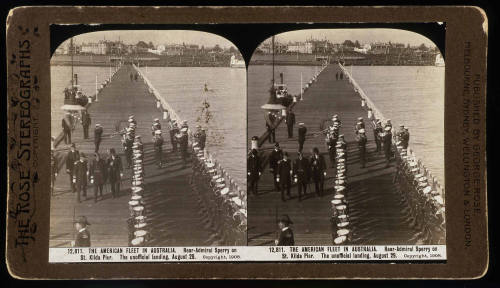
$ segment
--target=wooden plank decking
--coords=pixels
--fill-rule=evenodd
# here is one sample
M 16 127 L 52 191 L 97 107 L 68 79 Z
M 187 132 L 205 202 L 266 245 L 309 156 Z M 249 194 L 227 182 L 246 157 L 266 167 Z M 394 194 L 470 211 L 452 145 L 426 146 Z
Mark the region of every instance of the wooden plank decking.
M 129 75 L 133 70 L 132 66 L 124 65 L 115 75 L 112 81 L 99 93 L 98 102 L 92 103 L 89 109 L 92 119 L 92 126 L 90 130 L 90 139 L 84 140 L 81 124 L 77 126 L 72 136 L 78 150 L 86 153 L 90 161 L 93 157 L 94 146 L 93 139 L 93 127 L 97 122 L 104 127 L 104 135 L 99 152 L 107 157 L 108 149 L 113 147 L 121 155 L 124 166 L 126 166 L 119 135 L 111 137 L 117 123 L 121 120 L 121 129 L 125 126 L 129 115 L 134 114 L 138 124 L 136 134 L 141 136 L 144 144 L 146 183 L 144 198 L 146 211 L 151 239 L 147 245 L 170 246 L 211 245 L 207 241 L 213 234 L 203 226 L 203 218 L 199 208 L 199 195 L 190 188 L 191 169 L 189 165 L 184 168 L 179 155 L 171 153 L 171 146 L 166 122 L 161 120 L 165 142 L 163 151 L 167 150 L 167 168 L 160 169 L 155 165 L 150 126 L 154 118 L 162 119 L 162 114 L 156 107 L 156 100 L 147 92 L 148 88 L 141 80 L 131 81 Z M 130 184 L 131 169 L 125 169 L 122 181 L 120 197 L 112 199 L 109 186 L 104 189 L 104 199 L 94 203 L 93 185 L 89 184 L 87 190 L 88 201 L 76 202 L 76 193 L 71 193 L 68 176 L 64 164 L 56 180 L 54 196 L 51 197 L 50 234 L 50 247 L 68 247 L 74 236 L 73 215 L 85 215 L 91 224 L 90 229 L 92 242 L 92 246 L 128 246 L 128 229 L 127 220 L 129 216 Z M 68 145 L 61 144 L 58 150 L 65 154 Z
M 314 193 L 314 183 L 309 184 L 307 199 L 299 203 L 296 185 L 292 186 L 292 199 L 285 202 L 281 201 L 280 192 L 274 190 L 272 176 L 268 169 L 267 162 L 259 184 L 259 196 L 248 196 L 248 245 L 274 245 L 276 228 L 275 215 L 288 214 L 294 223 L 291 228 L 295 231 L 295 245 L 332 245 L 332 235 L 330 201 L 333 196 L 333 183 L 334 171 L 330 164 L 323 134 L 314 137 L 314 132 L 318 132 L 323 121 L 331 118 L 333 114 L 338 114 L 342 122 L 340 133 L 344 135 L 348 146 L 347 171 L 348 191 L 346 195 L 351 223 L 352 237 L 351 244 L 412 244 L 414 233 L 406 222 L 403 205 L 399 203 L 400 197 L 392 181 L 395 171 L 394 163 L 386 169 L 383 155 L 376 153 L 372 131 L 367 122 L 367 167 L 361 169 L 354 129 L 358 117 L 363 117 L 367 121 L 366 111 L 361 107 L 361 101 L 347 80 L 335 80 L 335 74 L 341 71 L 338 65 L 332 64 L 327 67 L 318 77 L 316 82 L 304 93 L 304 100 L 296 104 L 294 108 L 297 123 L 304 122 L 308 130 L 308 135 L 304 147 L 305 156 L 310 156 L 313 147 L 318 147 L 325 158 L 328 168 L 325 183 L 325 192 L 321 198 Z M 284 151 L 288 152 L 293 162 L 298 150 L 297 125 L 294 129 L 294 136 L 291 140 L 287 138 L 286 126 L 283 122 L 276 130 L 276 140 Z M 265 160 L 274 146 L 266 141 L 260 150 Z

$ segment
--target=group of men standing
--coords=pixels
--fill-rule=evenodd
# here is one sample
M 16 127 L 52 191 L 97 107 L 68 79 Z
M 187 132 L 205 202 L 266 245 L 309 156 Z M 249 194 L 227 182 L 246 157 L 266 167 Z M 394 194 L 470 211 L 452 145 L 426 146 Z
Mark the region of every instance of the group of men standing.
M 307 190 L 308 183 L 312 180 L 315 184 L 315 191 L 320 197 L 323 192 L 324 180 L 326 173 L 326 163 L 323 156 L 319 152 L 317 147 L 313 148 L 310 158 L 305 157 L 302 152 L 306 138 L 307 129 L 303 123 L 299 123 L 298 136 L 298 150 L 297 157 L 292 163 L 287 152 L 282 151 L 278 142 L 271 141 L 275 143 L 274 148 L 269 154 L 269 168 L 273 178 L 274 189 L 280 191 L 282 200 L 286 201 L 286 196 L 290 197 L 290 190 L 293 182 L 297 184 L 298 195 L 300 201 Z M 339 133 L 341 122 L 337 114 L 332 116 L 331 125 L 324 130 L 326 136 L 325 140 L 330 160 L 331 167 L 335 167 L 336 156 L 336 152 L 339 148 L 346 152 L 347 145 L 343 135 Z M 382 122 L 378 119 L 373 120 L 373 130 L 375 140 L 377 147 L 375 152 L 384 151 L 386 162 L 386 167 L 389 166 L 392 155 L 392 125 L 389 118 L 382 127 Z M 258 195 L 258 183 L 259 179 L 262 174 L 262 164 L 259 154 L 255 148 L 249 154 L 247 165 L 247 171 L 250 191 L 255 195 Z M 354 128 L 361 167 L 365 169 L 367 160 L 367 153 L 366 146 L 368 141 L 363 117 L 359 117 Z M 409 134 L 408 130 L 401 124 L 400 129 L 397 133 L 398 145 L 403 146 L 405 150 L 409 141 Z M 293 137 L 293 125 L 295 122 L 295 115 L 292 113 L 288 113 L 286 118 L 288 134 L 289 138 Z
M 169 131 L 172 148 L 172 152 L 180 151 L 180 155 L 182 159 L 184 167 L 187 165 L 189 155 L 188 148 L 189 138 L 188 133 L 189 127 L 186 119 L 182 122 L 180 128 L 176 120 L 172 119 L 169 124 L 170 124 Z M 163 149 L 164 140 L 162 135 L 161 124 L 157 117 L 152 124 L 151 130 L 153 137 L 153 144 L 155 152 L 155 156 L 156 162 L 159 168 L 162 168 L 164 164 Z M 199 145 L 200 149 L 205 149 L 206 135 L 205 129 L 198 125 L 195 134 L 193 135 L 194 139 Z
M 81 202 L 82 195 L 85 201 L 87 198 L 87 186 L 89 182 L 94 185 L 94 201 L 97 202 L 99 196 L 103 198 L 103 186 L 108 182 L 111 188 L 112 196 L 114 198 L 119 196 L 121 178 L 123 177 L 123 169 L 121 159 L 116 153 L 115 149 L 111 148 L 107 159 L 103 159 L 99 153 L 95 151 L 93 159 L 91 159 L 90 164 L 85 153 L 77 151 L 74 142 L 71 146 L 66 158 L 66 171 L 69 177 L 72 192 L 77 194 L 77 201 Z
M 310 158 L 305 157 L 302 152 L 297 152 L 297 157 L 292 163 L 287 152 L 283 152 L 280 147 L 279 143 L 275 143 L 275 147 L 269 156 L 269 168 L 273 178 L 274 185 L 274 189 L 281 192 L 281 200 L 286 202 L 286 198 L 291 199 L 291 190 L 292 182 L 297 184 L 298 198 L 299 202 L 307 192 L 307 186 L 311 179 L 315 184 L 315 191 L 319 197 L 323 195 L 324 179 L 326 172 L 326 163 L 323 156 L 319 153 L 319 149 L 315 147 Z M 258 183 L 259 179 L 262 174 L 262 168 L 257 150 L 253 148 L 247 162 L 247 174 L 250 185 L 250 189 L 254 195 L 258 195 Z

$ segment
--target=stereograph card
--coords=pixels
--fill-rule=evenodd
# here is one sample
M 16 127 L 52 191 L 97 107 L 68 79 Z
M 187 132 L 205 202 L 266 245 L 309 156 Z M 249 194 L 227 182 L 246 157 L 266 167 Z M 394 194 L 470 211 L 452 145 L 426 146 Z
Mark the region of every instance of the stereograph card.
M 160 279 L 165 278 L 216 279 L 345 279 L 410 278 L 469 279 L 482 277 L 488 269 L 486 174 L 486 72 L 488 25 L 486 14 L 478 7 L 149 7 L 46 7 L 15 7 L 7 18 L 7 49 L 8 157 L 6 262 L 12 277 L 24 279 Z

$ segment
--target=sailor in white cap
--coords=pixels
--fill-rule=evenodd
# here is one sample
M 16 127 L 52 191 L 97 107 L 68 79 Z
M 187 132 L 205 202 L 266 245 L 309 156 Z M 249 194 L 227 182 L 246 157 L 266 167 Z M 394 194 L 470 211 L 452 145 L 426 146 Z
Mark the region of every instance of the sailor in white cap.
M 335 146 L 338 146 L 338 149 L 346 150 L 347 146 L 347 144 L 344 139 L 344 135 L 342 134 L 341 133 L 338 137 L 337 145 Z
M 156 163 L 159 168 L 162 168 L 163 166 L 163 159 L 162 161 L 163 155 L 163 151 L 162 149 L 164 140 L 161 134 L 161 130 L 157 130 L 155 131 L 155 135 L 153 138 L 154 149 L 155 153 L 155 157 Z
M 385 132 L 383 138 L 383 148 L 385 156 L 387 163 L 386 162 L 386 167 L 389 167 L 390 160 L 392 156 L 392 139 L 391 126 L 386 126 L 384 130 L 385 130 Z
M 341 125 L 341 121 L 338 115 L 336 113 L 334 116 L 333 114 L 332 120 L 334 125 L 339 126 Z
M 358 143 L 359 155 L 361 164 L 361 168 L 365 168 L 366 158 L 366 148 L 367 138 L 365 134 L 365 129 L 361 128 L 358 132 L 358 134 L 356 137 L 357 145 Z
M 299 152 L 302 152 L 304 144 L 304 143 L 306 139 L 307 128 L 306 128 L 304 123 L 302 121 L 300 124 L 299 122 L 298 134 Z
M 355 133 L 358 134 L 360 129 L 364 129 L 365 127 L 365 123 L 364 125 L 363 119 L 362 117 L 358 117 L 357 122 L 355 126 Z
M 155 132 L 157 130 L 161 130 L 161 126 L 160 122 L 158 118 L 155 118 L 153 123 L 152 124 L 151 129 L 153 137 Z
M 188 123 L 188 121 L 187 120 L 183 120 L 182 122 L 181 129 L 184 128 L 189 128 Z
M 199 148 L 199 144 L 201 135 L 201 125 L 197 124 L 199 125 L 196 125 L 196 130 L 193 136 L 193 142 L 197 144 Z
M 143 145 L 142 140 L 140 135 L 136 135 L 134 139 L 133 147 L 135 151 L 140 152 L 142 155 L 141 159 L 143 159 Z
M 179 132 L 178 124 L 177 124 L 176 120 L 172 120 L 170 124 L 170 137 L 172 146 L 172 150 L 173 152 L 177 152 L 177 141 L 176 136 Z
M 401 142 L 401 147 L 402 145 L 404 149 L 408 149 L 407 148 L 409 144 L 409 141 L 410 135 L 407 127 L 405 127 L 402 125 L 400 126 L 401 130 L 399 134 L 399 139 Z
M 94 135 L 95 153 L 98 153 L 100 144 L 102 140 L 103 130 L 102 126 L 100 124 L 96 124 L 95 127 L 94 131 Z
M 131 114 L 133 115 L 129 115 L 129 122 L 131 122 L 135 124 L 137 124 L 137 121 L 135 119 L 135 115 Z M 133 121 L 130 121 L 131 120 Z
M 386 127 L 390 127 L 392 131 L 392 126 L 391 119 L 387 119 L 386 122 L 385 126 L 384 124 L 384 130 Z

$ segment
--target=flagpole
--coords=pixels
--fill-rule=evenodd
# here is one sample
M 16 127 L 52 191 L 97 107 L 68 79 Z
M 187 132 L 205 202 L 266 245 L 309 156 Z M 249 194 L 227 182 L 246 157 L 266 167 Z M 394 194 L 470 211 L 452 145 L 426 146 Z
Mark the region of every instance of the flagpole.
M 97 103 L 98 99 L 98 82 L 97 84 L 98 78 L 96 73 L 95 80 L 95 94 L 96 92 L 95 96 L 95 100 Z
M 303 100 L 303 76 L 301 72 L 301 82 L 300 86 L 301 86 L 300 95 L 300 97 L 301 95 L 300 100 Z

